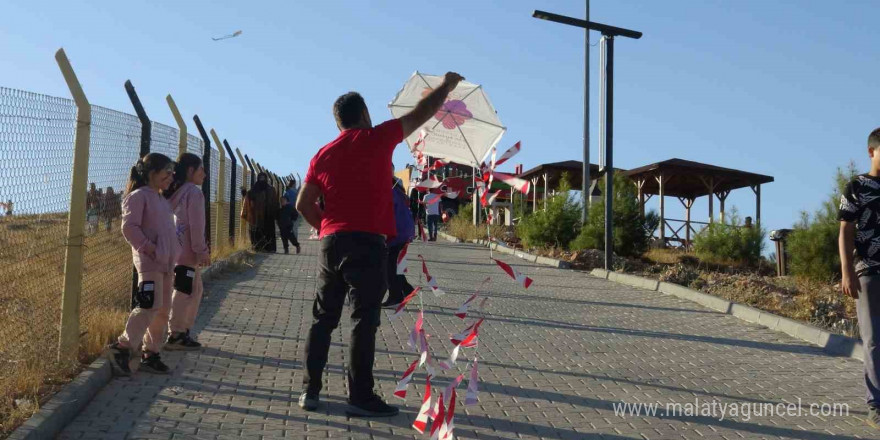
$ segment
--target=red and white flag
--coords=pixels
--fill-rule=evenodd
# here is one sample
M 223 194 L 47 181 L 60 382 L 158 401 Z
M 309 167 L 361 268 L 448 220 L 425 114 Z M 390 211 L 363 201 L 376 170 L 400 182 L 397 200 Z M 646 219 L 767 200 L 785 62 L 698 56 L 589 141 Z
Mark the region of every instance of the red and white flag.
M 426 370 L 430 376 L 435 376 L 435 365 L 433 357 L 430 352 L 430 348 L 427 341 L 427 337 L 424 329 L 421 329 L 419 333 L 420 357 L 419 362 L 420 360 L 419 366 L 425 365 Z
M 491 277 L 488 277 L 482 281 L 479 288 L 477 290 L 469 299 L 462 304 L 456 312 L 455 315 L 461 319 L 466 319 L 468 309 L 473 301 L 475 301 L 483 287 L 491 280 Z
M 398 256 L 397 260 L 397 264 L 396 275 L 404 275 L 408 272 L 407 265 L 407 260 L 406 256 L 407 256 L 408 247 L 409 243 L 405 243 Z
M 493 176 L 498 179 L 510 186 L 515 188 L 522 193 L 527 194 L 529 191 L 531 186 L 531 182 L 514 176 L 509 174 L 497 172 L 492 172 Z
M 432 277 L 429 272 L 425 261 L 423 255 L 418 255 L 422 262 L 422 269 L 424 274 L 425 274 L 428 285 L 431 287 L 432 291 L 436 296 L 441 296 L 446 294 L 442 289 L 440 289 L 438 284 L 436 278 Z
M 521 142 L 519 141 L 509 149 L 498 158 L 494 163 L 493 169 L 498 166 L 502 164 L 519 153 L 521 146 Z
M 428 412 L 432 409 L 431 402 L 431 375 L 428 375 L 426 379 L 425 391 L 423 397 L 423 402 L 417 417 L 412 426 L 416 430 L 420 433 L 424 433 L 427 426 L 429 416 Z
M 418 229 L 420 237 L 422 241 L 422 242 L 426 242 L 428 237 L 428 234 L 422 221 L 419 218 L 418 223 Z
M 472 367 L 470 373 L 465 401 L 465 405 L 475 405 L 478 401 L 478 362 L 476 356 L 473 361 Z
M 522 285 L 526 289 L 532 284 L 533 280 L 512 268 L 511 266 L 497 259 L 493 259 L 500 268 L 506 272 L 509 276 Z
M 389 319 L 392 321 L 399 315 L 401 314 L 407 303 L 411 301 L 415 296 L 419 294 L 421 287 L 416 287 L 411 293 L 406 296 L 396 308 L 394 312 L 388 311 Z
M 451 396 L 447 410 L 445 424 L 441 426 L 441 429 L 445 427 L 445 432 L 441 432 L 441 440 L 453 440 L 454 438 L 453 429 L 454 431 L 454 414 L 457 396 L 456 390 L 454 388 L 451 392 Z
M 423 322 L 423 312 L 424 311 L 420 310 L 412 332 L 410 334 L 409 339 L 407 343 L 409 347 L 415 350 L 419 350 L 419 334 L 422 330 Z
M 455 346 L 471 347 L 475 346 L 479 328 L 485 319 L 482 318 L 472 324 L 461 333 L 452 336 L 450 340 Z
M 394 393 L 395 396 L 405 400 L 407 392 L 407 387 L 409 383 L 412 379 L 413 375 L 419 361 L 418 358 L 410 365 L 404 373 L 402 379 L 398 383 Z
M 436 170 L 441 169 L 447 165 L 448 164 L 443 161 L 438 159 L 436 159 L 432 167 L 433 170 Z
M 414 188 L 418 190 L 425 190 L 438 188 L 443 184 L 439 181 L 433 176 L 429 176 L 428 178 L 414 185 Z
M 433 423 L 430 430 L 431 440 L 441 440 L 441 426 L 445 424 L 446 421 L 445 416 L 445 406 L 443 400 L 443 394 L 441 393 L 438 400 L 439 402 L 439 408 L 436 412 L 436 417 L 434 417 Z

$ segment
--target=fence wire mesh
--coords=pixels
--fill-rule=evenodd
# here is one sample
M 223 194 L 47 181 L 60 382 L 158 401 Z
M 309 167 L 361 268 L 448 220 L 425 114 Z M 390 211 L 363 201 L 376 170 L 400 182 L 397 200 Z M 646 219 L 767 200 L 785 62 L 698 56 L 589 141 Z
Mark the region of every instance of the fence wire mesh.
M 0 433 L 17 397 L 34 391 L 61 372 L 57 359 L 65 259 L 67 247 L 77 105 L 71 100 L 0 87 Z M 82 281 L 80 301 L 80 360 L 92 359 L 109 340 L 120 333 L 130 308 L 132 266 L 131 249 L 121 234 L 122 204 L 131 169 L 140 154 L 141 124 L 137 116 L 92 105 L 87 186 L 80 189 L 86 195 Z M 229 226 L 238 227 L 242 199 L 238 191 L 244 185 L 242 164 L 237 165 L 236 180 L 231 182 L 232 162 L 227 159 L 223 174 L 219 169 L 219 151 L 212 147 L 210 173 L 211 238 L 220 237 L 225 247 Z M 150 149 L 176 160 L 178 154 L 178 128 L 152 121 Z M 200 137 L 187 134 L 186 151 L 202 156 L 206 145 Z M 22 377 L 25 370 L 39 372 L 28 376 L 37 381 L 24 386 Z M 236 222 L 229 224 L 229 209 L 236 213 Z M 224 180 L 226 189 L 220 194 L 220 178 Z M 230 191 L 236 191 L 234 202 L 230 203 Z
M 129 179 L 131 167 L 138 159 L 140 148 L 141 124 L 135 116 L 93 105 L 89 155 L 88 188 L 86 194 L 86 228 L 83 270 L 83 287 L 80 300 L 81 330 L 84 334 L 83 343 L 89 345 L 86 350 L 100 348 L 108 336 L 121 331 L 122 320 L 129 310 L 132 272 L 131 249 L 121 234 L 122 199 Z
M 59 312 L 62 287 L 73 153 L 76 108 L 72 100 L 53 97 L 0 87 L 0 205 L 0 313 L 0 395 L 4 395 L 19 370 L 45 361 L 47 349 L 54 353 L 58 344 Z

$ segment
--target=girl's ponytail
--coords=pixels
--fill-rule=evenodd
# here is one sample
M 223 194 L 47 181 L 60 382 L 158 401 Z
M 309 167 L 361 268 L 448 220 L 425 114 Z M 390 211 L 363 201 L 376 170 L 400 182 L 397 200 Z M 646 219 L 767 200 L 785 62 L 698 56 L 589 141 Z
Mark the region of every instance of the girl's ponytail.
M 163 169 L 170 163 L 172 163 L 171 159 L 162 154 L 156 153 L 150 153 L 137 161 L 135 165 L 131 168 L 129 181 L 126 190 L 126 195 L 140 188 L 148 185 L 150 173 L 159 171 Z
M 135 166 L 132 167 L 130 172 L 129 181 L 126 190 L 126 195 L 146 185 L 146 183 L 141 172 L 143 168 L 143 161 L 139 159 Z

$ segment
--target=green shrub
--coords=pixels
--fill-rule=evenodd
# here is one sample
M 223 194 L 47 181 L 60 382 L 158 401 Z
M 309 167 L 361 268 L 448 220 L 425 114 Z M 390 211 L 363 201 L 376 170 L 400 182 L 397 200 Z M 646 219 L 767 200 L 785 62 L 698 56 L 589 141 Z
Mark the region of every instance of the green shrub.
M 506 227 L 499 225 L 491 225 L 487 228 L 485 223 L 473 225 L 473 217 L 472 204 L 469 203 L 460 207 L 459 214 L 452 217 L 445 225 L 446 233 L 465 241 L 477 239 L 487 239 L 490 232 L 492 237 L 501 239 L 507 237 L 508 232 Z M 485 217 L 485 211 L 482 215 Z
M 567 173 L 563 173 L 556 194 L 547 199 L 547 208 L 525 216 L 517 226 L 517 236 L 521 238 L 525 245 L 531 247 L 549 247 L 566 248 L 573 238 L 577 236 L 580 223 L 580 204 L 572 200 L 570 192 L 571 188 Z
M 744 228 L 735 208 L 725 214 L 724 223 L 712 223 L 701 231 L 695 236 L 693 245 L 695 254 L 703 261 L 718 264 L 731 264 L 747 266 L 757 266 L 762 260 L 762 252 L 764 247 L 765 231 L 756 225 Z
M 786 249 L 789 256 L 789 267 L 792 274 L 805 277 L 817 281 L 827 281 L 839 279 L 841 275 L 838 248 L 839 223 L 837 216 L 840 198 L 847 183 L 858 174 L 855 163 L 850 163 L 846 170 L 838 168 L 832 193 L 812 215 L 802 211 L 800 221 L 796 224 L 792 233 L 786 239 Z
M 613 251 L 620 256 L 639 256 L 647 250 L 652 233 L 659 223 L 659 218 L 653 211 L 641 216 L 635 185 L 629 178 L 620 174 L 616 174 L 614 180 L 613 233 L 614 237 Z M 604 250 L 605 208 L 603 199 L 593 203 L 589 209 L 587 222 L 583 226 L 580 233 L 569 245 L 572 250 L 595 249 Z M 600 188 L 604 195 L 604 182 L 600 182 Z

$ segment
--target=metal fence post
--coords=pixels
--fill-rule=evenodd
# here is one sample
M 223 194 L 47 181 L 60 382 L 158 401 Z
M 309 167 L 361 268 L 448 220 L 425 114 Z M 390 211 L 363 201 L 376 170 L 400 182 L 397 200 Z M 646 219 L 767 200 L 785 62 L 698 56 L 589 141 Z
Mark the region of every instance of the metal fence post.
M 167 94 L 166 100 L 179 129 L 179 133 L 178 156 L 182 155 L 187 152 L 187 128 L 175 102 L 170 94 Z
M 63 49 L 59 49 L 56 53 L 55 58 L 77 107 L 72 178 L 71 183 L 71 203 L 69 213 L 65 263 L 64 268 L 64 283 L 62 297 L 58 357 L 59 361 L 66 362 L 75 361 L 78 355 L 80 328 L 79 312 L 83 273 L 83 252 L 86 200 L 91 124 L 91 110 L 89 102 Z
M 195 123 L 204 144 L 203 159 L 203 165 L 207 177 L 202 186 L 202 190 L 205 201 L 205 235 L 207 243 L 210 247 L 213 238 L 210 233 L 211 229 L 210 200 L 211 183 L 210 179 L 211 171 L 211 144 L 210 139 L 198 115 L 194 115 L 193 119 Z
M 147 115 L 143 106 L 130 80 L 127 80 L 124 85 L 127 94 L 141 123 L 141 133 L 139 159 L 150 153 L 151 137 L 151 121 Z M 136 298 L 138 287 L 138 274 L 136 268 L 132 265 L 132 276 L 130 309 L 134 309 L 137 303 Z
M 247 165 L 250 169 L 250 185 L 252 188 L 255 183 L 256 175 L 257 173 L 252 161 L 251 160 L 248 156 L 247 154 L 244 154 L 245 161 Z
M 217 225 L 215 229 L 215 243 L 219 244 L 221 243 L 223 220 L 223 208 L 224 204 L 222 199 L 225 192 L 225 157 L 224 150 L 215 130 L 211 128 L 210 133 L 214 141 L 217 146 L 217 150 L 219 154 L 218 159 L 219 166 L 218 175 L 217 201 L 218 205 L 217 214 Z
M 224 139 L 223 144 L 228 154 L 231 161 L 230 185 L 229 192 L 230 196 L 229 219 L 229 239 L 231 244 L 235 247 L 235 223 L 236 217 L 235 208 L 236 204 L 235 203 L 237 190 L 236 186 L 237 180 L 237 162 L 235 156 L 226 139 Z
M 236 148 L 236 154 L 238 158 L 242 165 L 242 187 L 246 188 L 249 186 L 248 182 L 249 182 L 248 178 L 249 174 L 248 166 L 242 154 L 238 148 Z M 244 220 L 239 221 L 240 229 L 240 240 L 245 240 L 245 237 L 247 237 L 247 226 Z M 244 204 L 244 197 L 242 200 L 242 207 Z

